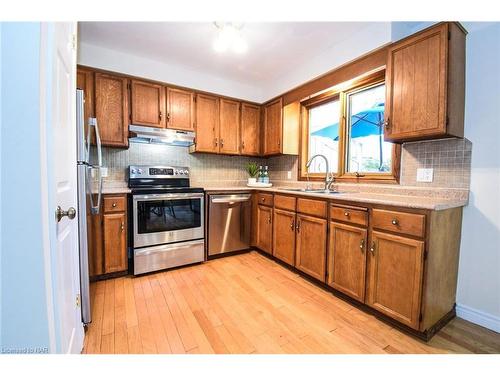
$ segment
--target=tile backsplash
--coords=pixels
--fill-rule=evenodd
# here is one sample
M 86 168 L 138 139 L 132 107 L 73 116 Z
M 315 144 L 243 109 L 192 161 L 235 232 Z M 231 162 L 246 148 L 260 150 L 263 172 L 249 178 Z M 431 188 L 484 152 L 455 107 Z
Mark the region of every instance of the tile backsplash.
M 129 149 L 103 148 L 103 155 L 104 165 L 109 168 L 107 180 L 122 181 L 126 180 L 127 168 L 130 164 L 145 165 L 152 164 L 190 166 L 193 187 L 197 184 L 234 186 L 244 183 L 248 176 L 245 170 L 245 165 L 250 161 L 254 161 L 261 165 L 269 165 L 271 181 L 296 181 L 298 177 L 298 157 L 287 155 L 265 158 L 203 154 L 190 154 L 187 148 L 162 145 L 131 143 Z M 400 185 L 409 186 L 455 188 L 469 188 L 470 181 L 471 155 L 472 143 L 466 139 L 446 139 L 440 140 L 407 143 L 402 145 Z M 433 168 L 433 181 L 429 183 L 416 182 L 417 168 Z M 290 170 L 292 179 L 287 178 Z

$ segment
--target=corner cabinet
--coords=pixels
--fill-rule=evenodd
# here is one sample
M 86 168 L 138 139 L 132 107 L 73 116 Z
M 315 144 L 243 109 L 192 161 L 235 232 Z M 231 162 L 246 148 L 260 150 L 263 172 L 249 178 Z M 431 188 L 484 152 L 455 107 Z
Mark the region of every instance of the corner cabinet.
M 123 147 L 128 147 L 129 106 L 128 85 L 128 80 L 124 77 L 101 73 L 95 73 L 95 114 L 99 128 L 102 146 Z
M 395 142 L 450 137 L 463 137 L 464 127 L 465 71 L 465 47 L 466 31 L 457 23 L 448 22 L 439 24 L 395 43 L 388 48 L 386 76 L 385 140 Z

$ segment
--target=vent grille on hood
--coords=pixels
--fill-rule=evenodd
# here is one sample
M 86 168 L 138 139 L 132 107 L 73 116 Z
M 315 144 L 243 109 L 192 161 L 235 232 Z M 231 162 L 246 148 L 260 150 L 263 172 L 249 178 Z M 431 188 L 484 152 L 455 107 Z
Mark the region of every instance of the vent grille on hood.
M 171 129 L 161 129 L 135 125 L 129 125 L 130 142 L 147 143 L 171 145 L 175 146 L 188 147 L 194 144 L 194 139 L 195 135 L 194 132 L 183 131 Z

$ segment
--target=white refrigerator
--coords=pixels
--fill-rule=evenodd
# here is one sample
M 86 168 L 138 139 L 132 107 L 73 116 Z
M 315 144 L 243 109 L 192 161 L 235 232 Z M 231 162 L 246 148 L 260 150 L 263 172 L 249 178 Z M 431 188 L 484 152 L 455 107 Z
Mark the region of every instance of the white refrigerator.
M 85 325 L 91 322 L 90 292 L 88 246 L 88 240 L 91 235 L 90 228 L 87 224 L 87 216 L 99 214 L 101 204 L 102 182 L 101 170 L 102 162 L 101 144 L 97 121 L 95 118 L 89 118 L 86 125 L 84 117 L 84 91 L 78 89 L 76 95 L 76 105 L 77 147 L 77 171 L 78 193 L 79 245 L 80 271 L 81 295 L 82 321 Z

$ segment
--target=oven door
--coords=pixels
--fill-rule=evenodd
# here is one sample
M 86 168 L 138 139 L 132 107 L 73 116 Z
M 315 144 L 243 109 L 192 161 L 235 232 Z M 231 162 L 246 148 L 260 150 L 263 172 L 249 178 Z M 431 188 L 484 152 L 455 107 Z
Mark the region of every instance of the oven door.
M 133 234 L 134 248 L 137 248 L 204 238 L 204 193 L 167 193 L 163 194 L 155 194 L 133 195 Z

